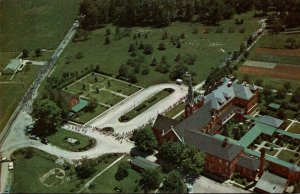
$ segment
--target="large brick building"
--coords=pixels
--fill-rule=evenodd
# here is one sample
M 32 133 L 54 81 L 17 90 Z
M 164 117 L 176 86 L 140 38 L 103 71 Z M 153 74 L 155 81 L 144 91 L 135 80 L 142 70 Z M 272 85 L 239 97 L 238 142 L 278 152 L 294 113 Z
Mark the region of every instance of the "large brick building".
M 248 154 L 244 152 L 244 147 L 235 143 L 229 142 L 227 138 L 223 140 L 215 137 L 213 134 L 219 133 L 224 124 L 233 117 L 238 118 L 253 111 L 257 105 L 258 101 L 258 91 L 255 85 L 238 84 L 236 81 L 232 83 L 229 79 L 224 78 L 221 85 L 209 94 L 205 96 L 201 95 L 195 98 L 192 86 L 190 81 L 189 89 L 186 101 L 185 114 L 185 119 L 180 122 L 166 117 L 159 114 L 152 128 L 159 144 L 167 140 L 179 141 L 193 146 L 205 153 L 205 164 L 204 169 L 208 172 L 215 174 L 226 179 L 231 177 L 235 171 L 246 177 L 254 181 L 257 177 L 261 177 L 266 168 L 266 164 L 269 164 L 268 170 L 286 175 L 290 181 L 299 181 L 300 172 L 297 166 L 292 169 L 287 169 L 279 164 L 273 165 L 265 157 L 264 151 L 259 155 Z M 264 118 L 269 120 L 269 118 Z

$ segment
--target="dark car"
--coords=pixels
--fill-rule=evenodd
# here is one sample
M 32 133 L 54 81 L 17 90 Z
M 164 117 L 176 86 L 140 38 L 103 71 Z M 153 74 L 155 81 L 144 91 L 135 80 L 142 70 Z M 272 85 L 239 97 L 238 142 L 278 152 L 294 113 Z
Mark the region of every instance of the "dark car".
M 41 140 L 41 144 L 42 143 L 47 145 L 48 144 L 48 140 L 44 138 L 42 138 Z

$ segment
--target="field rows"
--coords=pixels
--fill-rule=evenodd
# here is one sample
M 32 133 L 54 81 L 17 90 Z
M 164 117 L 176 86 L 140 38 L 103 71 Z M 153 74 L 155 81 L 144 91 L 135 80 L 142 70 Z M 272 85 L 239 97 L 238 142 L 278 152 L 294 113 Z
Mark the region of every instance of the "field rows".
M 300 67 L 295 66 L 277 65 L 273 69 L 258 67 L 249 66 L 243 65 L 240 69 L 240 70 L 242 73 L 258 75 L 272 77 L 286 79 L 296 80 L 300 80 Z

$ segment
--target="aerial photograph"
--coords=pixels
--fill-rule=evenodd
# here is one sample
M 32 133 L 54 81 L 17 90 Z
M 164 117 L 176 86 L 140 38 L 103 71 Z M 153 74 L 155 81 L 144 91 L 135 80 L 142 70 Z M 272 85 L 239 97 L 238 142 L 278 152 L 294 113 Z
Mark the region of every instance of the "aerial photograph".
M 275 193 L 300 193 L 300 0 L 0 0 L 0 193 L 256 193 L 260 194 Z

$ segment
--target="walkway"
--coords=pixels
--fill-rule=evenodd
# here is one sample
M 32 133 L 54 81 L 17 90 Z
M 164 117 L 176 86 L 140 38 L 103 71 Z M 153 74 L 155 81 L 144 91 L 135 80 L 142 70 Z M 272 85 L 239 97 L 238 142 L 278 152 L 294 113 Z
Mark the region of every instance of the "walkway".
M 123 155 L 116 160 L 112 163 L 99 173 L 96 175 L 85 184 L 77 193 L 81 193 L 84 189 L 88 188 L 88 187 L 96 178 L 100 176 L 108 170 L 114 165 L 118 162 L 125 157 L 125 154 Z

